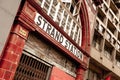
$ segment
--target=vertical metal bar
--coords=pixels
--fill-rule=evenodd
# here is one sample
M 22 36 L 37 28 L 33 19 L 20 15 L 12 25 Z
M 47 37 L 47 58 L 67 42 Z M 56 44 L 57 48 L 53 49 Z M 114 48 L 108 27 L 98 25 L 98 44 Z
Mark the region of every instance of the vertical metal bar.
M 76 30 L 77 24 L 73 27 L 75 27 L 73 31 L 73 35 L 72 39 L 74 40 L 76 33 L 77 28 Z
M 78 43 L 80 33 L 79 32 L 79 27 L 78 29 L 76 41 L 77 45 Z
M 65 33 L 67 28 L 68 23 L 69 15 L 67 15 L 67 18 L 65 24 L 64 29 Z
M 57 18 L 57 17 L 60 7 L 60 2 L 58 2 L 56 9 L 55 15 L 53 19 L 55 22 Z
M 62 26 L 62 22 L 64 17 L 65 10 L 64 9 L 61 17 L 61 19 L 59 25 L 60 26 Z
M 49 15 L 52 8 L 53 2 L 53 0 L 51 0 L 50 5 L 48 11 L 47 15 L 48 14 Z
M 68 35 L 70 36 L 72 29 L 73 21 L 72 19 L 70 26 L 69 32 Z
M 44 7 L 45 1 L 46 0 L 43 0 L 43 1 L 41 5 L 42 9 Z
M 80 38 L 79 42 L 80 40 L 79 44 L 81 47 L 82 35 L 82 29 L 80 27 Z

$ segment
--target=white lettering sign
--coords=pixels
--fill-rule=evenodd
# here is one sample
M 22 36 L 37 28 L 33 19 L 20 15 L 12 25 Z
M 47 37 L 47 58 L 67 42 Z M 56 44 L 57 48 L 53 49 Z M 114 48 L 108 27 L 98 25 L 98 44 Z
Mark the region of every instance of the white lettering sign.
M 54 27 L 44 18 L 39 14 L 37 12 L 36 15 L 35 20 L 34 18 L 35 24 L 36 24 L 48 34 L 57 41 L 63 46 L 76 56 L 78 58 L 81 60 L 83 60 L 83 53 L 77 48 L 65 37 Z
M 61 0 L 62 2 L 71 3 L 71 0 Z

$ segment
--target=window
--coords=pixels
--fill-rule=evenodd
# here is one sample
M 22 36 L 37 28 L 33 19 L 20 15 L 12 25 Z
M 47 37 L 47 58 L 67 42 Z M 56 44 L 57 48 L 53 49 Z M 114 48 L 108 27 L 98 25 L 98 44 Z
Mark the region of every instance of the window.
M 109 21 L 111 20 L 108 20 L 107 27 L 112 33 L 114 35 L 116 35 L 116 27 L 113 25 L 114 24 Z
M 118 32 L 118 41 L 120 41 L 120 32 Z
M 99 8 L 98 9 L 97 17 L 105 24 L 106 22 L 106 16 L 104 12 Z
M 100 33 L 104 33 L 105 31 L 104 27 L 101 25 L 99 25 L 98 30 Z
M 70 3 L 66 3 L 64 2 L 64 4 L 66 6 L 66 8 L 68 8 L 69 11 L 70 11 L 70 12 L 73 16 L 76 17 L 76 19 L 79 19 L 77 17 L 79 17 L 80 7 L 81 6 L 81 1 L 78 1 L 78 0 L 72 0 Z M 80 19 L 80 18 L 79 18 Z
M 112 45 L 107 41 L 105 41 L 104 52 L 104 54 L 106 57 L 107 58 L 110 60 L 112 60 L 112 57 L 114 56 L 112 56 L 114 49 Z
M 108 10 L 108 8 L 104 3 L 102 8 L 106 13 Z
M 88 74 L 88 80 L 101 80 L 100 74 L 98 74 L 98 73 L 93 71 L 89 69 Z
M 95 29 L 93 40 L 93 44 L 92 42 L 93 46 L 93 48 L 94 46 L 97 50 L 102 51 L 101 45 L 103 42 L 103 38 Z
M 111 21 L 114 17 L 111 11 L 110 10 L 108 14 L 110 19 Z
M 116 64 L 120 69 L 120 52 L 117 51 L 116 54 Z
M 82 30 L 81 22 L 80 17 L 80 9 L 82 1 L 83 0 L 39 0 L 39 4 L 43 9 L 46 13 L 48 15 L 64 30 L 68 35 L 69 36 L 80 46 L 81 46 Z
M 119 11 L 117 7 L 116 6 L 113 1 L 110 1 L 110 9 L 112 10 L 113 14 L 117 16 L 118 18 L 118 13 Z
M 116 63 L 119 68 L 120 66 L 120 59 L 117 59 Z
M 106 32 L 106 38 L 109 42 L 111 39 L 111 37 L 110 33 Z
M 118 42 L 116 45 L 116 49 L 119 50 L 120 50 L 120 44 Z

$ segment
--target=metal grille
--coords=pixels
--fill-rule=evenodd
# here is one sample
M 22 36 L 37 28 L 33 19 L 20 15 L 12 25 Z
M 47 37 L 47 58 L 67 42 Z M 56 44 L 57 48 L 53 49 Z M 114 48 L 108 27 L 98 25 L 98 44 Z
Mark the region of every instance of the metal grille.
M 48 80 L 48 77 L 51 69 L 49 68 L 52 68 L 47 65 L 35 59 L 24 54 L 22 54 L 22 57 L 21 57 L 19 65 L 15 74 L 14 80 Z

